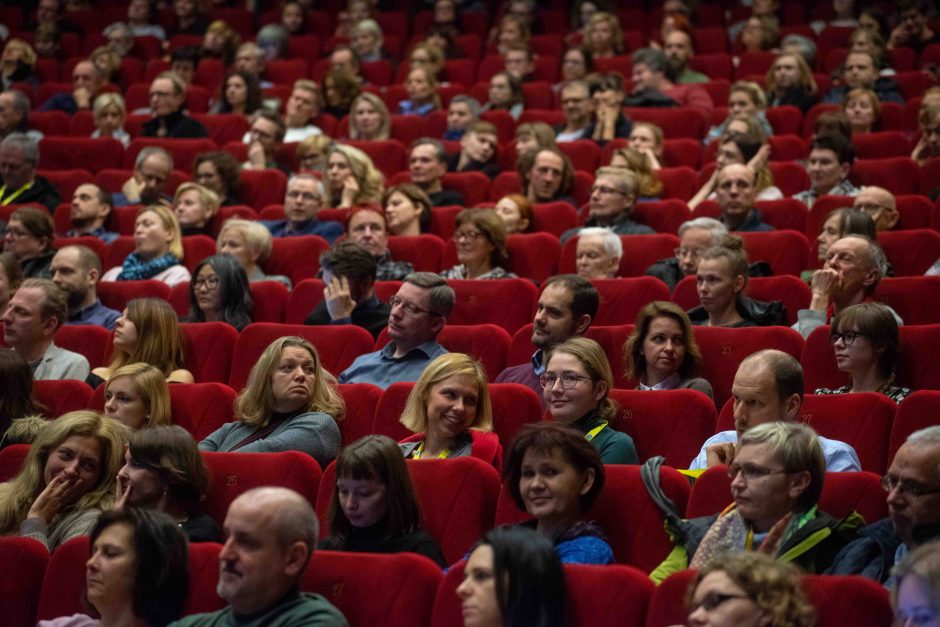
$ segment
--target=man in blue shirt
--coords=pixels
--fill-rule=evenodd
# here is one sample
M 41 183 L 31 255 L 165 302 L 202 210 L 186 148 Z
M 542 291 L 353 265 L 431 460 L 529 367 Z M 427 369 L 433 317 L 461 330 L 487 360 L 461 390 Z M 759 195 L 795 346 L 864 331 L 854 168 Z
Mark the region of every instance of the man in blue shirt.
M 316 217 L 324 197 L 324 189 L 321 181 L 311 174 L 302 173 L 292 176 L 288 182 L 284 206 L 286 220 L 262 222 L 274 237 L 281 237 L 307 235 L 317 235 L 324 238 L 331 244 L 343 233 L 343 226 L 336 222 L 319 221 Z
M 101 262 L 96 253 L 86 246 L 66 246 L 58 251 L 52 259 L 50 270 L 53 282 L 67 294 L 68 306 L 68 316 L 64 324 L 71 325 L 94 325 L 113 330 L 120 313 L 101 304 L 96 292 L 97 284 L 101 275 Z
M 109 244 L 120 235 L 115 232 L 106 231 L 104 227 L 111 213 L 113 205 L 111 194 L 94 183 L 86 183 L 77 187 L 73 194 L 70 215 L 73 228 L 66 232 L 67 237 L 91 236 L 101 239 L 105 244 Z
M 384 389 L 398 381 L 417 381 L 427 364 L 435 358 L 448 352 L 435 339 L 444 327 L 455 303 L 455 293 L 442 277 L 434 273 L 416 272 L 407 276 L 398 291 L 390 300 L 391 309 L 388 322 L 389 343 L 380 350 L 360 356 L 339 377 L 339 383 L 370 383 Z

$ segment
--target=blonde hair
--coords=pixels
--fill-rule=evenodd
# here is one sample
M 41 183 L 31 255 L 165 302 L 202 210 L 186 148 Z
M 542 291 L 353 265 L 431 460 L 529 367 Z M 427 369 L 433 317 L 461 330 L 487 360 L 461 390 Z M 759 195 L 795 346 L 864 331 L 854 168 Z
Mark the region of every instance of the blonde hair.
M 174 212 L 169 208 L 163 205 L 157 204 L 142 206 L 137 212 L 137 217 L 147 212 L 152 212 L 156 214 L 162 223 L 165 229 L 171 233 L 171 239 L 168 246 L 168 252 L 174 255 L 178 260 L 182 261 L 184 257 L 184 251 L 181 236 L 181 229 L 177 218 Z
M 104 92 L 96 97 L 93 104 L 93 114 L 95 118 L 102 114 L 105 109 L 111 106 L 116 107 L 119 111 L 122 119 L 126 117 L 126 105 L 122 95 L 114 92 Z
M 209 219 L 216 215 L 220 206 L 220 200 L 218 194 L 198 183 L 192 182 L 187 182 L 182 184 L 178 187 L 174 196 L 174 206 L 178 203 L 182 195 L 189 191 L 195 191 L 199 197 L 200 201 L 207 210 Z
M 384 186 L 384 175 L 375 166 L 371 159 L 365 152 L 358 148 L 344 144 L 333 144 L 327 155 L 327 160 L 330 154 L 341 153 L 347 160 L 354 176 L 359 184 L 359 192 L 353 200 L 353 204 L 365 202 L 381 202 Z M 330 196 L 330 203 L 340 200 L 332 198 L 332 190 L 326 185 L 327 196 Z
M 619 156 L 627 161 L 626 169 L 633 173 L 637 180 L 637 193 L 640 197 L 651 198 L 659 197 L 663 189 L 663 183 L 658 178 L 654 171 L 647 155 L 631 148 L 625 147 L 615 151 L 613 156 Z
M 147 408 L 148 416 L 145 427 L 162 426 L 171 424 L 171 405 L 168 388 L 165 377 L 161 371 L 147 363 L 135 362 L 121 367 L 115 370 L 108 379 L 105 385 L 105 393 L 114 379 L 126 376 L 132 379 L 137 394 L 142 397 Z
M 20 48 L 23 54 L 23 62 L 31 68 L 35 67 L 37 60 L 37 54 L 31 45 L 22 39 L 14 37 L 7 41 L 4 47 L 5 50 L 12 45 L 17 46 Z
M 128 302 L 126 316 L 135 326 L 138 332 L 138 342 L 131 355 L 119 349 L 114 354 L 108 368 L 112 372 L 129 363 L 143 362 L 153 366 L 162 372 L 166 378 L 175 370 L 183 367 L 184 361 L 181 335 L 176 313 L 168 302 L 159 298 L 137 298 Z
M 547 365 L 555 354 L 560 353 L 568 354 L 576 358 L 581 364 L 595 385 L 600 382 L 606 383 L 607 389 L 603 397 L 597 404 L 597 415 L 604 420 L 611 420 L 617 412 L 618 406 L 608 395 L 614 386 L 612 370 L 607 357 L 602 347 L 594 340 L 582 337 L 575 337 L 559 344 L 551 349 L 545 358 L 543 363 Z
M 224 222 L 217 239 L 217 252 L 221 250 L 222 242 L 226 232 L 231 230 L 241 232 L 245 239 L 247 247 L 253 252 L 259 254 L 258 263 L 264 263 L 271 255 L 273 248 L 273 239 L 269 230 L 257 221 L 238 218 L 231 218 Z
M 71 437 L 91 437 L 96 439 L 100 449 L 99 472 L 93 486 L 73 504 L 66 507 L 65 511 L 97 509 L 109 509 L 113 497 L 114 480 L 123 463 L 123 448 L 128 430 L 120 423 L 88 409 L 68 413 L 50 422 L 40 431 L 31 447 L 21 470 L 13 479 L 0 485 L 0 536 L 17 533 L 19 526 L 25 519 L 33 503 L 45 487 L 44 472 L 50 455 L 64 442 Z
M 304 408 L 305 412 L 319 411 L 328 414 L 337 422 L 343 420 L 345 413 L 345 403 L 337 391 L 335 377 L 323 368 L 316 349 L 308 340 L 295 336 L 286 336 L 273 341 L 264 351 L 252 369 L 247 384 L 235 401 L 235 413 L 238 420 L 252 426 L 263 427 L 268 426 L 275 403 L 271 382 L 271 378 L 278 365 L 284 350 L 289 347 L 297 347 L 306 350 L 313 358 L 315 370 L 314 385 L 313 390 Z
M 484 431 L 491 431 L 493 427 L 492 407 L 489 395 L 487 377 L 482 365 L 468 355 L 461 353 L 447 353 L 436 358 L 429 363 L 414 386 L 408 398 L 400 420 L 403 425 L 414 433 L 427 433 L 428 421 L 427 407 L 431 388 L 454 376 L 469 376 L 475 379 L 478 395 L 475 418 L 468 428 Z
M 349 131 L 350 139 L 356 140 L 361 138 L 358 127 L 354 123 L 354 116 L 357 105 L 361 102 L 367 102 L 380 114 L 382 121 L 376 137 L 371 138 L 375 140 L 389 140 L 391 123 L 389 111 L 382 98 L 370 92 L 365 92 L 357 96 L 350 108 Z

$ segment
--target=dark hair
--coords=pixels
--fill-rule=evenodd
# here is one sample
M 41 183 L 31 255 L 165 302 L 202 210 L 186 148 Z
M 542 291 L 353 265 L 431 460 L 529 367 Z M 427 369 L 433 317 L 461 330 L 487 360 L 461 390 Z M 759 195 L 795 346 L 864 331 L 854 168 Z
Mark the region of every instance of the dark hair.
M 642 48 L 633 52 L 632 57 L 632 62 L 634 67 L 639 64 L 643 64 L 651 71 L 655 73 L 662 73 L 669 81 L 674 81 L 677 79 L 675 70 L 670 64 L 664 52 L 660 50 L 652 48 Z
M 524 95 L 522 87 L 522 81 L 514 75 L 504 71 L 500 71 L 493 75 L 490 80 L 499 76 L 505 77 L 511 89 L 511 99 L 506 108 L 508 109 L 517 104 L 523 103 L 524 99 Z
M 230 255 L 217 254 L 208 257 L 199 263 L 192 274 L 190 285 L 190 311 L 185 320 L 192 322 L 206 322 L 205 314 L 198 305 L 195 286 L 199 273 L 204 266 L 209 265 L 217 275 L 222 296 L 222 320 L 240 331 L 246 326 L 252 322 L 253 306 L 249 283 L 244 268 L 238 260 Z
M 395 193 L 399 193 L 406 197 L 410 202 L 421 209 L 419 220 L 419 226 L 421 233 L 429 232 L 432 218 L 432 203 L 426 192 L 416 185 L 412 183 L 402 183 L 386 189 L 382 197 L 382 204 L 383 208 L 388 204 L 390 197 Z M 384 208 L 383 210 L 383 216 L 385 215 Z
M 503 475 L 503 481 L 507 485 L 514 502 L 520 510 L 525 511 L 525 505 L 519 487 L 525 453 L 530 450 L 544 454 L 551 454 L 555 449 L 559 450 L 566 460 L 580 472 L 593 469 L 595 474 L 594 481 L 588 492 L 580 497 L 581 512 L 586 512 L 590 509 L 603 487 L 605 480 L 604 465 L 596 448 L 584 438 L 583 434 L 571 427 L 555 422 L 540 422 L 523 425 L 512 442 Z
M 810 153 L 814 150 L 828 150 L 834 152 L 840 165 L 846 163 L 850 164 L 854 163 L 855 156 L 855 152 L 850 140 L 839 134 L 822 134 L 813 139 L 810 146 Z
M 337 244 L 320 255 L 320 266 L 324 273 L 328 271 L 333 274 L 361 280 L 367 278 L 374 282 L 377 275 L 377 263 L 375 257 L 361 246 L 351 241 L 345 241 Z
M 45 413 L 46 408 L 35 400 L 33 393 L 33 374 L 32 369 L 22 356 L 11 348 L 0 348 L 0 380 L 4 381 L 0 392 L 0 435 L 4 434 L 14 419 L 22 418 L 26 416 Z
M 176 61 L 191 62 L 194 66 L 197 66 L 202 56 L 202 51 L 200 47 L 196 46 L 182 46 L 174 49 L 170 54 L 171 63 Z
M 133 593 L 133 615 L 156 627 L 161 627 L 181 617 L 183 613 L 189 585 L 188 543 L 185 535 L 173 519 L 162 512 L 131 507 L 119 510 L 111 510 L 101 514 L 90 535 L 90 549 L 93 555 L 95 542 L 104 530 L 113 525 L 127 523 L 133 530 L 134 565 L 135 571 Z
M 196 173 L 199 166 L 205 162 L 211 162 L 215 167 L 223 183 L 225 199 L 238 200 L 241 189 L 241 183 L 240 176 L 241 166 L 231 153 L 224 151 L 212 151 L 199 154 L 194 160 L 192 180 L 196 180 Z
M 0 267 L 5 272 L 11 294 L 16 290 L 24 279 L 22 266 L 10 252 L 4 252 L 0 254 Z
M 899 334 L 897 322 L 891 310 L 882 304 L 872 303 L 861 303 L 844 308 L 838 312 L 831 321 L 831 332 L 843 332 L 854 327 L 859 333 L 867 337 L 875 351 L 881 351 L 877 358 L 879 373 L 883 380 L 883 388 L 886 389 L 893 384 L 899 349 Z
M 822 112 L 817 118 L 814 124 L 814 135 L 818 136 L 838 134 L 850 140 L 853 134 L 851 122 L 845 112 L 841 110 L 831 110 Z
M 10 215 L 10 220 L 16 219 L 22 224 L 23 228 L 27 230 L 32 236 L 38 239 L 45 239 L 45 246 L 44 250 L 48 251 L 52 249 L 53 243 L 55 236 L 55 228 L 51 215 L 47 210 L 29 206 L 16 208 Z
M 128 436 L 128 447 L 135 464 L 148 469 L 159 475 L 173 501 L 192 515 L 200 512 L 200 504 L 208 489 L 208 480 L 207 471 L 193 436 L 180 425 L 161 425 L 133 431 Z
M 490 530 L 476 546 L 490 546 L 493 553 L 493 568 L 496 596 L 502 618 L 502 624 L 507 627 L 560 627 L 566 624 L 567 589 L 564 571 L 559 557 L 551 541 L 533 530 L 522 526 L 505 526 Z
M 494 267 L 502 266 L 508 261 L 507 236 L 505 222 L 492 209 L 470 208 L 461 210 L 455 218 L 455 232 L 464 224 L 470 223 L 475 226 L 493 248 L 490 254 L 489 263 Z
M 335 479 L 372 480 L 384 484 L 386 488 L 386 513 L 383 520 L 386 538 L 413 532 L 420 528 L 420 507 L 401 450 L 395 441 L 386 436 L 373 434 L 363 437 L 342 449 L 335 462 Z M 329 512 L 331 537 L 344 544 L 353 528 L 339 502 L 338 489 L 334 486 Z
M 762 145 L 760 138 L 753 134 L 749 133 L 727 133 L 720 138 L 719 145 L 729 143 L 733 143 L 741 153 L 743 158 L 743 163 L 747 164 L 755 156 Z
M 862 235 L 872 240 L 876 238 L 875 226 L 872 218 L 868 214 L 853 208 L 842 208 L 834 210 L 827 214 L 823 224 L 831 218 L 837 215 L 839 223 L 839 238 L 852 234 Z
M 804 380 L 802 367 L 799 361 L 791 355 L 782 351 L 774 349 L 766 349 L 751 354 L 742 361 L 741 365 L 750 360 L 759 360 L 772 372 L 778 398 L 781 402 L 795 394 L 803 400 L 804 392 Z
M 701 364 L 702 358 L 699 348 L 696 342 L 691 322 L 685 311 L 677 305 L 668 301 L 654 301 L 649 303 L 641 309 L 637 316 L 634 329 L 623 346 L 624 357 L 627 365 L 625 374 L 632 378 L 638 378 L 646 372 L 647 365 L 643 347 L 653 321 L 658 318 L 668 318 L 677 322 L 685 338 L 685 356 L 677 371 L 682 379 L 686 379 L 696 374 Z
M 594 71 L 594 63 L 593 54 L 583 46 L 574 46 L 565 50 L 562 56 L 562 61 L 569 52 L 574 51 L 581 53 L 585 63 L 585 76 L 591 75 Z
M 216 113 L 232 113 L 232 107 L 227 99 L 226 92 L 227 81 L 234 76 L 240 77 L 245 83 L 247 89 L 245 107 L 245 115 L 250 115 L 261 109 L 263 98 L 259 80 L 255 74 L 242 70 L 236 70 L 231 71 L 227 74 L 219 87 L 220 91 L 217 102 L 217 106 L 212 111 Z
M 530 173 L 534 166 L 538 156 L 544 152 L 548 152 L 560 158 L 563 163 L 562 180 L 558 192 L 558 196 L 568 196 L 573 189 L 575 181 L 575 170 L 571 160 L 566 153 L 555 147 L 542 147 L 529 150 L 518 157 L 516 165 L 516 169 L 521 181 L 521 191 L 523 195 L 527 194 L 530 181 Z
M 543 284 L 543 291 L 552 285 L 558 284 L 571 293 L 572 301 L 570 306 L 573 318 L 577 319 L 586 314 L 590 316 L 593 321 L 596 316 L 600 300 L 598 292 L 590 281 L 576 274 L 564 274 L 550 277 Z

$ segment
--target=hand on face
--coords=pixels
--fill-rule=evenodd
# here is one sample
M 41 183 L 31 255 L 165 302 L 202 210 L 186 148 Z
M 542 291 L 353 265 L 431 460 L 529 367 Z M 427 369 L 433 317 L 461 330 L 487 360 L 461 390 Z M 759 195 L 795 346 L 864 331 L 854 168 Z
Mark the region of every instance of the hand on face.
M 73 502 L 79 496 L 80 482 L 78 476 L 66 476 L 61 474 L 52 478 L 34 502 L 27 515 L 27 519 L 38 518 L 48 526 L 63 507 Z

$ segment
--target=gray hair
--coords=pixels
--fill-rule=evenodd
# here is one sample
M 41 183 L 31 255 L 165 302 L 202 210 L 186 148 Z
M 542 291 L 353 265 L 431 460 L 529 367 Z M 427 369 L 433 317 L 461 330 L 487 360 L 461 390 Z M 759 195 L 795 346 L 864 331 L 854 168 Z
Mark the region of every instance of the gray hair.
M 313 181 L 316 185 L 317 192 L 320 196 L 322 201 L 325 197 L 325 189 L 321 179 L 312 174 L 305 172 L 292 174 L 288 179 L 287 188 L 289 188 L 292 182 L 296 180 L 308 180 Z
M 279 55 L 283 55 L 287 51 L 288 43 L 288 32 L 284 26 L 276 23 L 264 25 L 259 31 L 256 36 L 256 42 L 261 42 L 274 44 L 278 49 Z
M 816 504 L 822 491 L 826 470 L 826 462 L 818 437 L 812 428 L 800 422 L 791 422 L 775 421 L 750 428 L 739 438 L 739 447 L 751 444 L 767 444 L 773 455 L 781 461 L 787 473 L 809 472 L 811 478 L 808 486 L 797 499 L 797 510 L 803 512 L 807 511 Z
M 446 151 L 443 144 L 440 140 L 429 137 L 422 137 L 416 140 L 410 145 L 409 154 L 416 148 L 422 145 L 431 145 L 435 150 L 437 161 L 440 163 L 446 163 Z
M 134 39 L 134 32 L 128 24 L 119 21 L 109 25 L 103 29 L 103 33 L 106 37 L 111 34 L 120 32 L 122 37 L 126 39 Z
M 353 25 L 352 29 L 357 30 L 363 33 L 370 34 L 376 39 L 376 47 L 380 49 L 384 42 L 384 35 L 381 27 L 377 21 L 368 17 L 367 19 L 362 20 Z
M 727 227 L 722 223 L 714 218 L 704 217 L 701 217 L 683 222 L 678 229 L 678 236 L 681 238 L 688 230 L 707 230 L 712 232 L 712 246 L 716 246 L 720 244 L 724 236 L 728 235 Z
M 404 282 L 430 291 L 430 308 L 432 312 L 445 318 L 451 314 L 456 300 L 456 295 L 454 291 L 440 275 L 430 272 L 414 272 L 404 277 Z
M 479 101 L 472 97 L 464 94 L 460 94 L 451 99 L 450 104 L 464 104 L 468 105 L 472 116 L 476 119 L 478 119 L 481 113 L 482 106 Z
M 638 183 L 636 174 L 627 168 L 607 166 L 596 169 L 595 178 L 608 177 L 616 180 L 621 192 L 631 195 L 635 198 L 637 193 Z
M 783 38 L 780 48 L 783 52 L 791 51 L 797 53 L 806 61 L 807 65 L 811 68 L 815 66 L 817 57 L 817 45 L 813 40 L 802 35 L 796 34 L 789 34 Z
M 921 429 L 912 433 L 906 438 L 905 442 L 915 444 L 940 444 L 940 425 L 935 425 Z
M 255 60 L 263 64 L 264 62 L 264 52 L 260 46 L 253 42 L 247 42 L 240 45 L 237 51 L 239 52 L 244 51 L 250 51 L 255 56 Z
M 33 164 L 34 167 L 38 165 L 40 156 L 38 141 L 21 132 L 16 132 L 10 134 L 0 142 L 0 147 L 11 147 L 21 149 L 25 160 Z
M 140 169 L 145 161 L 152 156 L 160 156 L 169 166 L 169 170 L 172 171 L 174 164 L 172 156 L 168 151 L 161 147 L 153 146 L 146 146 L 138 154 L 135 160 L 135 169 Z
M 16 89 L 10 89 L 3 92 L 12 95 L 12 105 L 13 109 L 22 119 L 25 122 L 28 117 L 30 110 L 30 100 L 24 93 Z
M 652 48 L 642 48 L 635 51 L 632 56 L 632 63 L 634 67 L 638 64 L 642 64 L 652 71 L 667 74 L 669 69 L 668 59 L 662 51 Z
M 619 259 L 622 258 L 623 252 L 622 239 L 609 228 L 599 227 L 584 227 L 578 233 L 579 239 L 585 237 L 598 236 L 602 238 L 602 245 L 605 252 L 609 255 Z

